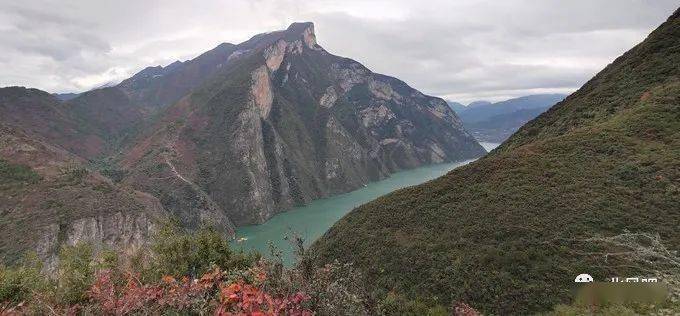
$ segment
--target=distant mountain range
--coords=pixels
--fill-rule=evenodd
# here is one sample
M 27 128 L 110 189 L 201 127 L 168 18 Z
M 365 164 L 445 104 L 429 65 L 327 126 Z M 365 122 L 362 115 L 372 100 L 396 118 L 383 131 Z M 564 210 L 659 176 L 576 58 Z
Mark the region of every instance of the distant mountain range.
M 366 276 L 367 292 L 399 294 L 425 304 L 463 301 L 489 315 L 531 315 L 552 310 L 558 304 L 572 304 L 580 284 L 573 281 L 578 274 L 589 273 L 597 282 L 606 282 L 613 276 L 664 276 L 674 298 L 679 294 L 677 253 L 680 249 L 680 77 L 680 14 L 680 9 L 642 42 L 615 60 L 574 93 L 522 127 L 499 147 L 484 157 L 435 180 L 391 193 L 357 208 L 337 222 L 310 250 L 318 266 L 331 262 L 349 263 Z M 678 301 L 670 297 L 662 311 L 636 307 L 635 302 L 609 311 L 614 314 L 678 314 Z M 576 314 L 609 313 L 590 302 L 598 302 L 597 294 L 588 294 Z M 560 314 L 572 314 L 569 307 L 562 306 Z
M 80 94 L 78 93 L 53 93 L 53 96 L 60 100 L 61 101 L 67 101 L 75 98 Z
M 18 87 L 0 88 L 0 253 L 6 261 L 15 261 L 24 250 L 35 250 L 53 267 L 60 244 L 86 241 L 96 245 L 142 246 L 160 219 L 176 217 L 185 228 L 194 229 L 205 223 L 216 226 L 225 236 L 233 236 L 234 226 L 261 223 L 277 213 L 312 200 L 350 191 L 400 170 L 435 163 L 458 161 L 480 157 L 486 152 L 463 127 L 461 121 L 442 99 L 425 95 L 395 78 L 375 73 L 353 60 L 332 55 L 317 44 L 312 23 L 294 23 L 284 30 L 260 34 L 240 44 L 224 43 L 194 59 L 145 69 L 118 84 L 78 94 L 54 95 L 38 90 Z
M 467 107 L 457 102 L 449 101 L 449 106 L 456 112 L 463 122 L 466 129 L 473 134 L 476 139 L 483 142 L 501 143 L 509 137 L 522 126 L 548 109 L 555 104 L 564 99 L 568 95 L 558 94 L 541 94 L 537 95 L 530 95 L 495 103 L 484 101 L 471 102 Z

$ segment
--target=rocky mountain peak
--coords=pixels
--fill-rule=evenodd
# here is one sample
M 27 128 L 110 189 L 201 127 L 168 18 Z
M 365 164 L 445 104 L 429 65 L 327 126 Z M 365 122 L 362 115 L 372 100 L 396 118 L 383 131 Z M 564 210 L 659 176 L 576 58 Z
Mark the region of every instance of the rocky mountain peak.
M 316 37 L 314 29 L 314 24 L 311 22 L 295 22 L 288 27 L 287 32 L 301 35 L 305 44 L 306 44 L 308 48 L 317 49 L 318 45 L 316 41 Z
M 309 29 L 311 29 L 312 34 L 314 31 L 314 23 L 312 22 L 293 22 L 287 29 L 287 31 L 291 32 L 295 32 L 301 34 Z

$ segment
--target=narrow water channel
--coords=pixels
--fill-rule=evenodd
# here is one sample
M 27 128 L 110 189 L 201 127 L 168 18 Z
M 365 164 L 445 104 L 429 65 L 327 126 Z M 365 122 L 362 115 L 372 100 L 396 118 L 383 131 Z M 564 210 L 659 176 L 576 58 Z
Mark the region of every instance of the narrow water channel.
M 439 164 L 398 172 L 383 180 L 371 183 L 364 187 L 348 193 L 314 201 L 305 206 L 295 208 L 275 216 L 263 224 L 239 227 L 236 231 L 236 240 L 232 241 L 233 248 L 247 251 L 253 249 L 267 256 L 270 254 L 269 247 L 270 242 L 281 252 L 286 265 L 292 264 L 295 260 L 292 245 L 283 238 L 293 232 L 302 236 L 308 245 L 325 233 L 331 226 L 343 216 L 356 207 L 398 189 L 419 184 L 438 177 L 460 166 L 464 165 L 472 161 Z M 493 148 L 499 144 L 484 143 L 483 145 L 487 151 Z

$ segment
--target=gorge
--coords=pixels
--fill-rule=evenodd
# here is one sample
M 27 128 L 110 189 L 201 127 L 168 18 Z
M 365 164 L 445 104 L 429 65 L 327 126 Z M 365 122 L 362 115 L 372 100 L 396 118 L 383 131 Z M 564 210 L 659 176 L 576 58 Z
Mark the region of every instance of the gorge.
M 142 246 L 156 223 L 172 218 L 191 231 L 208 224 L 231 238 L 237 226 L 262 223 L 278 213 L 310 202 L 344 193 L 385 178 L 398 171 L 477 158 L 485 153 L 444 100 L 422 94 L 398 79 L 373 72 L 354 60 L 330 54 L 317 43 L 313 23 L 293 23 L 288 29 L 260 34 L 240 44 L 223 43 L 191 60 L 147 68 L 118 84 L 67 97 L 20 87 L 0 88 L 0 124 L 3 128 L 0 159 L 12 169 L 28 167 L 36 176 L 27 181 L 19 179 L 2 187 L 1 239 L 0 254 L 11 263 L 24 251 L 35 250 L 53 266 L 60 245 L 87 242 L 101 247 Z

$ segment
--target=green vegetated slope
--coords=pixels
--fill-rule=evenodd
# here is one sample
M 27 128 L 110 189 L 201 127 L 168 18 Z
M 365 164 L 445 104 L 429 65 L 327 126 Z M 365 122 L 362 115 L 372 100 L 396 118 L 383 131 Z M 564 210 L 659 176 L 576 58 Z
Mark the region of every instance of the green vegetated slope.
M 504 144 L 484 158 L 425 184 L 397 191 L 353 210 L 312 246 L 317 262 L 350 261 L 366 273 L 377 291 L 394 291 L 444 304 L 453 301 L 464 301 L 486 313 L 519 314 L 548 310 L 556 304 L 570 301 L 574 288 L 573 278 L 580 273 L 591 273 L 597 281 L 617 276 L 654 274 L 669 267 L 660 258 L 644 263 L 645 256 L 634 250 L 660 241 L 669 250 L 679 250 L 680 243 L 680 10 L 643 42 L 616 60 L 575 93 L 521 129 Z

